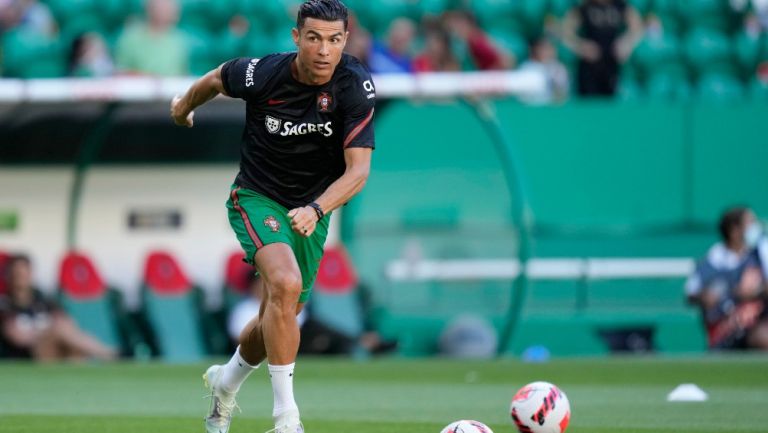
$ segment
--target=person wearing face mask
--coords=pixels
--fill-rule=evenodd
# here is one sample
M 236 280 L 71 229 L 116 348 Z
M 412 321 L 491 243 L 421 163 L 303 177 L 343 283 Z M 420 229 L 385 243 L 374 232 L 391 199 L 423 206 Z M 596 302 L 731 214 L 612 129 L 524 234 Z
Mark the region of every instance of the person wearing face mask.
M 722 240 L 711 247 L 705 257 L 697 263 L 695 270 L 686 282 L 685 291 L 689 302 L 700 307 L 709 338 L 709 346 L 714 349 L 724 349 L 749 348 L 768 349 L 768 320 L 766 270 L 768 247 L 762 227 L 751 209 L 744 207 L 738 207 L 726 211 L 720 219 L 718 227 Z

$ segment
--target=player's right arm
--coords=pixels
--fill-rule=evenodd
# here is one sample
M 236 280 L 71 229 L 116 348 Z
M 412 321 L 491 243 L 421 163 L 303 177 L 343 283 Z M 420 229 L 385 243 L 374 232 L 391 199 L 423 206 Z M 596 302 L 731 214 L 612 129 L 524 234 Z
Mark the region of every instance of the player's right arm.
M 185 94 L 181 97 L 175 96 L 171 103 L 171 116 L 177 125 L 182 126 L 192 127 L 193 123 L 194 109 L 212 99 L 219 94 L 226 94 L 221 76 L 222 65 L 207 73 L 202 77 L 195 81 Z

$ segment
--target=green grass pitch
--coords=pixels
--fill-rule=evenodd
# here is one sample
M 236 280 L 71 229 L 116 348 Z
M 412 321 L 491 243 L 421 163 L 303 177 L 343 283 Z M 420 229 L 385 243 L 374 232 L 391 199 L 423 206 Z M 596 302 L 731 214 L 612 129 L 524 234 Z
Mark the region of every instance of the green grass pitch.
M 447 423 L 459 419 L 477 419 L 491 426 L 496 433 L 515 432 L 507 414 L 510 398 L 519 387 L 536 379 L 557 383 L 569 396 L 573 413 L 569 433 L 631 433 L 768 432 L 768 356 L 742 354 L 696 358 L 663 358 L 649 357 L 562 359 L 540 364 L 526 364 L 515 360 L 475 361 L 382 359 L 368 362 L 300 358 L 296 370 L 296 393 L 307 433 L 378 433 L 391 432 L 438 433 Z M 208 406 L 200 378 L 207 365 L 122 364 L 106 365 L 41 365 L 0 363 L 0 433 L 147 433 L 204 432 L 202 417 Z M 265 368 L 256 371 L 242 389 L 238 400 L 242 410 L 233 421 L 231 433 L 259 433 L 270 429 L 272 394 Z M 709 401 L 701 403 L 667 403 L 664 396 L 680 383 L 696 383 L 710 394 Z

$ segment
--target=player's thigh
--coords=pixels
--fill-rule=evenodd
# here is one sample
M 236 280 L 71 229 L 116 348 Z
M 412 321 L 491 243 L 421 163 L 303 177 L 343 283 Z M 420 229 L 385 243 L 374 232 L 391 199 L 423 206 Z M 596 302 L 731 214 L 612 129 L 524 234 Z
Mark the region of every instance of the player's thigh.
M 302 274 L 292 247 L 286 243 L 279 242 L 266 245 L 258 249 L 254 257 L 256 267 L 265 282 L 265 288 L 269 297 L 279 296 L 281 294 L 275 291 L 294 290 L 300 291 L 302 286 Z

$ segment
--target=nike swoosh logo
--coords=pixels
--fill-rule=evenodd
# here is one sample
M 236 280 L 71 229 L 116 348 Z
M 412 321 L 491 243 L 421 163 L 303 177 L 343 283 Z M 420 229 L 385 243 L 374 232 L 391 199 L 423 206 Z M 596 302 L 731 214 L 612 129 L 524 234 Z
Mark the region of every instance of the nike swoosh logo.
M 279 100 L 269 99 L 267 102 L 268 105 L 277 105 L 282 104 L 286 102 L 285 100 Z

